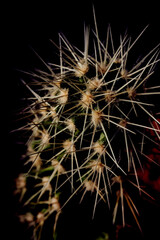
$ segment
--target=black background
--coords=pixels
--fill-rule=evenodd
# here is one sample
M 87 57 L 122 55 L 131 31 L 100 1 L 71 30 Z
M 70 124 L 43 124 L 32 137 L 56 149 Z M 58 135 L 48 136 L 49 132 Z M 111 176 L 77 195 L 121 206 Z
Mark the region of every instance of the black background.
M 31 47 L 46 61 L 50 60 L 54 61 L 55 56 L 54 49 L 52 49 L 49 39 L 51 39 L 58 43 L 58 32 L 63 32 L 70 42 L 83 49 L 83 34 L 84 22 L 94 28 L 92 8 L 92 3 L 94 3 L 99 30 L 101 38 L 105 40 L 107 26 L 110 22 L 113 32 L 113 36 L 117 37 L 127 29 L 128 33 L 134 38 L 142 31 L 145 26 L 149 24 L 149 26 L 139 42 L 139 49 L 136 50 L 139 55 L 149 49 L 151 49 L 160 42 L 160 22 L 158 13 L 159 5 L 151 1 L 140 2 L 132 1 L 101 1 L 103 0 L 93 1 L 49 1 L 45 1 L 8 1 L 2 9 L 2 30 L 1 41 L 2 39 L 1 49 L 3 65 L 2 69 L 1 90 L 1 121 L 2 119 L 1 128 L 4 133 L 2 153 L 2 188 L 3 186 L 2 195 L 4 202 L 1 206 L 4 212 L 5 231 L 3 237 L 5 239 L 22 239 L 27 239 L 22 226 L 18 224 L 15 215 L 17 206 L 12 195 L 13 188 L 14 184 L 13 180 L 21 170 L 22 166 L 20 161 L 20 157 L 23 152 L 23 146 L 17 143 L 20 139 L 18 134 L 11 134 L 10 131 L 18 126 L 16 120 L 16 113 L 19 109 L 21 105 L 21 99 L 24 94 L 24 88 L 20 85 L 20 80 L 24 75 L 17 70 L 32 70 L 40 64 Z M 69 217 L 64 219 L 65 223 L 62 223 L 64 234 L 62 240 L 73 239 L 93 240 L 96 233 L 96 228 L 101 224 L 96 221 L 92 224 L 90 217 L 83 218 L 84 209 L 76 210 L 70 206 L 66 211 Z M 141 205 L 142 223 L 144 230 L 144 238 L 158 239 L 159 231 L 159 208 L 155 205 L 151 207 L 146 202 Z M 144 239 L 136 230 L 125 234 L 129 239 Z M 105 231 L 105 220 L 104 220 L 101 229 Z M 76 229 L 76 235 L 72 233 Z M 105 216 L 101 215 L 101 219 Z M 101 209 L 100 213 L 104 212 Z

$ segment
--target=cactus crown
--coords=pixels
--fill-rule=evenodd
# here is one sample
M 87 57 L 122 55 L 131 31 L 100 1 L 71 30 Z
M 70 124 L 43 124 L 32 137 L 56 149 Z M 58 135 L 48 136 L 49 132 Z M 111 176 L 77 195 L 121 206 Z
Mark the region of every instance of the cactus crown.
M 130 67 L 127 60 L 133 57 L 129 54 L 145 29 L 133 40 L 126 35 L 120 38 L 119 47 L 115 49 L 110 25 L 108 26 L 106 42 L 100 41 L 95 15 L 94 13 L 95 27 L 92 53 L 90 56 L 89 41 L 90 32 L 88 27 L 85 28 L 84 37 L 84 52 L 72 46 L 65 36 L 59 33 L 59 52 L 60 60 L 59 64 L 45 63 L 46 71 L 37 70 L 37 72 L 31 73 L 32 83 L 23 82 L 31 93 L 31 98 L 27 100 L 29 104 L 24 113 L 29 115 L 27 124 L 23 129 L 28 131 L 27 151 L 25 156 L 28 169 L 27 182 L 32 180 L 34 187 L 30 196 L 25 199 L 25 204 L 28 205 L 34 202 L 35 206 L 36 217 L 25 215 L 22 219 L 29 222 L 36 229 L 42 227 L 45 221 L 52 213 L 56 212 L 54 230 L 61 210 L 78 191 L 83 190 L 82 201 L 88 191 L 94 193 L 93 217 L 95 215 L 96 205 L 100 200 L 104 201 L 109 208 L 113 207 L 113 223 L 116 219 L 118 205 L 121 205 L 123 227 L 125 223 L 125 213 L 124 206 L 128 205 L 139 228 L 138 211 L 125 186 L 129 184 L 141 193 L 147 194 L 141 187 L 138 172 L 143 170 L 143 165 L 147 160 L 148 146 L 157 144 L 150 132 L 151 130 L 159 140 L 159 125 L 152 101 L 152 96 L 159 93 L 155 91 L 159 86 L 147 87 L 148 82 L 154 72 L 154 68 L 158 60 L 159 49 L 156 47 L 145 56 Z M 17 181 L 17 191 L 24 195 L 27 190 L 27 184 L 21 174 Z M 71 194 L 60 204 L 59 192 L 63 192 L 66 183 L 71 183 Z M 42 203 L 43 209 L 39 208 Z

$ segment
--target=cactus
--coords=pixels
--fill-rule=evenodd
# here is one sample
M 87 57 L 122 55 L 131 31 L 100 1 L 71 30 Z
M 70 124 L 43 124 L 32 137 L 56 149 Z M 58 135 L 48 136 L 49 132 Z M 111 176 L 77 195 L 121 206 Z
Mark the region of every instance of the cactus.
M 122 226 L 125 227 L 125 209 L 128 208 L 140 231 L 139 212 L 129 191 L 135 188 L 138 195 L 145 195 L 152 198 L 141 186 L 139 175 L 143 175 L 143 168 L 147 161 L 159 165 L 154 160 L 148 157 L 149 149 L 160 146 L 155 139 L 159 139 L 160 123 L 157 119 L 157 111 L 151 98 L 160 93 L 153 77 L 154 69 L 158 60 L 159 50 L 157 46 L 136 62 L 132 62 L 132 50 L 147 27 L 133 40 L 126 35 L 120 37 L 120 42 L 117 49 L 114 44 L 110 24 L 107 30 L 106 43 L 102 42 L 99 37 L 98 28 L 94 11 L 95 30 L 93 32 L 93 48 L 90 55 L 90 38 L 91 32 L 88 26 L 84 28 L 84 51 L 72 46 L 63 34 L 59 34 L 59 46 L 51 40 L 51 43 L 57 47 L 59 52 L 59 63 L 47 63 L 40 57 L 46 70 L 38 69 L 34 72 L 25 72 L 32 77 L 32 82 L 21 81 L 30 92 L 30 96 L 27 100 L 27 106 L 23 112 L 27 120 L 25 126 L 19 129 L 25 131 L 28 138 L 26 143 L 25 166 L 26 172 L 17 177 L 15 194 L 20 194 L 20 200 L 24 201 L 27 212 L 20 215 L 20 221 L 28 223 L 33 229 L 34 239 L 40 239 L 45 221 L 54 214 L 54 223 L 53 232 L 56 239 L 56 226 L 63 208 L 76 194 L 80 194 L 80 202 L 87 197 L 87 192 L 91 193 L 94 199 L 92 218 L 96 213 L 96 207 L 102 200 L 113 214 L 113 223 L 116 224 L 118 208 L 121 213 Z

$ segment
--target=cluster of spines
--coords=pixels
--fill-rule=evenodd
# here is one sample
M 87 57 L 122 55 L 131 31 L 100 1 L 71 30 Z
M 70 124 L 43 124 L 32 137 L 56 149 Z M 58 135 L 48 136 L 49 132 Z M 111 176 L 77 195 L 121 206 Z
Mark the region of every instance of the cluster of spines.
M 145 150 L 148 144 L 158 145 L 150 135 L 148 130 L 153 131 L 158 138 L 160 130 L 153 125 L 153 120 L 157 126 L 160 124 L 153 112 L 153 103 L 149 101 L 153 95 L 160 93 L 146 87 L 147 82 L 153 73 L 155 64 L 159 61 L 158 57 L 159 51 L 157 46 L 152 50 L 143 58 L 136 63 L 130 70 L 127 70 L 127 63 L 129 56 L 131 50 L 145 29 L 140 34 L 133 42 L 125 34 L 124 38 L 120 37 L 120 46 L 115 51 L 110 25 L 108 28 L 105 46 L 100 40 L 96 21 L 94 13 L 95 25 L 94 53 L 91 57 L 89 54 L 89 28 L 85 28 L 84 37 L 84 53 L 78 49 L 73 47 L 63 35 L 59 33 L 59 46 L 60 64 L 45 63 L 40 57 L 47 69 L 47 72 L 39 70 L 35 73 L 27 73 L 32 75 L 33 85 L 22 81 L 31 92 L 30 105 L 25 109 L 29 116 L 30 120 L 24 128 L 28 130 L 30 134 L 27 144 L 26 162 L 29 166 L 28 174 L 17 179 L 17 189 L 21 194 L 25 194 L 27 188 L 25 182 L 26 177 L 35 179 L 35 192 L 26 200 L 26 204 L 34 203 L 38 205 L 46 205 L 42 212 L 38 212 L 38 217 L 41 213 L 41 223 L 37 220 L 30 221 L 36 225 L 35 229 L 44 224 L 44 220 L 51 214 L 56 211 L 58 216 L 62 209 L 67 203 L 80 189 L 84 189 L 81 199 L 83 199 L 87 191 L 95 192 L 95 200 L 93 208 L 93 217 L 95 213 L 96 206 L 100 199 L 106 202 L 110 209 L 110 200 L 113 194 L 112 188 L 115 183 L 119 183 L 119 189 L 116 193 L 117 198 L 113 212 L 113 222 L 115 222 L 119 202 L 121 201 L 122 218 L 123 226 L 125 225 L 124 208 L 124 199 L 131 211 L 140 229 L 140 226 L 137 216 L 138 211 L 133 201 L 125 189 L 123 183 L 124 179 L 141 192 L 147 194 L 140 186 L 137 170 L 139 168 L 143 169 L 142 159 L 147 162 L 147 154 Z M 67 182 L 71 183 L 71 194 L 60 207 L 58 196 Z M 135 177 L 135 181 L 128 178 L 131 172 Z M 160 86 L 155 86 L 156 90 Z

